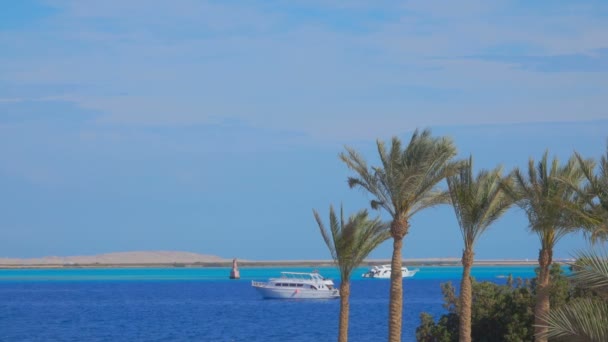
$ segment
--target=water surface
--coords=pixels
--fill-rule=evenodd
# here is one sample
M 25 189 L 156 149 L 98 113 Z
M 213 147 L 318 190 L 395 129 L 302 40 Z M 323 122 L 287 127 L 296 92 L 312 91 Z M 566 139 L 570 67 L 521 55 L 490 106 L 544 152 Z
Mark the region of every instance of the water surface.
M 118 269 L 74 269 L 0 270 L 0 341 L 329 341 L 336 340 L 339 300 L 263 300 L 250 285 L 251 280 L 262 280 L 280 275 L 281 270 L 308 272 L 313 268 L 253 268 L 241 269 L 241 280 L 228 280 L 229 268 L 122 268 Z M 359 278 L 368 268 L 359 268 L 352 281 L 351 300 L 350 341 L 369 341 L 386 340 L 387 333 L 389 280 Z M 413 278 L 404 280 L 404 310 L 403 341 L 414 341 L 420 312 L 426 311 L 438 316 L 443 313 L 440 283 L 447 281 L 458 283 L 462 269 L 458 267 L 420 267 L 420 272 Z M 474 267 L 473 274 L 477 279 L 504 282 L 503 276 L 510 274 L 526 278 L 534 275 L 533 266 L 512 267 Z M 319 268 L 324 276 L 337 279 L 340 274 L 333 268 Z

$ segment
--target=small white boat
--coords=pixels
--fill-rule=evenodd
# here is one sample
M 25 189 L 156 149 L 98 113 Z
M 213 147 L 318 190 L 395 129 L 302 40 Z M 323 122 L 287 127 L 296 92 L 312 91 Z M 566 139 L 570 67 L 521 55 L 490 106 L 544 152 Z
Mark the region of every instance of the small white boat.
M 252 281 L 252 285 L 264 298 L 273 299 L 331 299 L 340 297 L 339 290 L 335 288 L 334 284 L 332 280 L 323 278 L 320 274 L 315 272 L 311 273 L 281 272 L 281 278 L 271 278 L 266 282 L 262 282 Z
M 367 272 L 362 275 L 362 277 L 367 278 L 371 278 L 390 279 L 391 275 L 391 265 L 382 265 L 378 266 L 374 266 Z M 402 267 L 402 277 L 405 278 L 412 277 L 420 270 L 418 269 L 408 270 L 407 267 Z

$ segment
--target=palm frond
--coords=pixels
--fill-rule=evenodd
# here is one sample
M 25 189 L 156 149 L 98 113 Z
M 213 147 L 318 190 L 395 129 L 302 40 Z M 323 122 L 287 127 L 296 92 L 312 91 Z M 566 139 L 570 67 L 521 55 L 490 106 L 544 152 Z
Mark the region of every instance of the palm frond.
M 600 297 L 589 297 L 576 299 L 557 309 L 553 310 L 544 317 L 548 331 L 546 337 L 551 338 L 558 338 L 570 341 L 608 341 L 608 285 L 608 259 L 605 251 L 601 252 L 579 251 L 577 255 L 577 262 L 571 265 L 573 271 L 572 280 L 583 288 L 594 290 Z
M 333 233 L 329 233 L 323 222 L 320 216 L 317 211 L 313 209 L 313 214 L 318 225 L 323 239 L 325 243 L 329 250 L 333 260 L 337 260 L 338 257 L 335 246 L 333 242 Z M 330 208 L 330 212 L 333 211 L 333 208 Z
M 381 179 L 378 179 L 380 175 L 371 168 L 369 168 L 365 159 L 352 148 L 346 147 L 346 153 L 341 153 L 340 158 L 347 166 L 356 173 L 358 177 L 348 177 L 348 184 L 350 188 L 358 187 L 362 188 L 372 195 L 378 197 L 376 202 L 394 216 L 394 209 L 389 197 L 386 196 L 386 190 L 382 185 Z
M 511 173 L 510 180 L 511 184 L 502 183 L 502 187 L 515 203 L 526 212 L 531 230 L 538 235 L 544 246 L 552 248 L 561 238 L 575 230 L 580 229 L 588 225 L 588 218 L 582 214 L 583 200 L 578 191 L 584 179 L 584 173 L 579 166 L 575 156 L 571 158 L 562 166 L 556 157 L 550 163 L 547 150 L 537 164 L 530 158 L 526 178 L 518 168 Z
M 456 149 L 451 139 L 443 137 L 437 138 L 432 137 L 430 130 L 415 131 L 412 135 L 408 145 L 404 147 L 397 137 L 392 138 L 390 148 L 382 141 L 377 141 L 377 147 L 380 160 L 380 166 L 368 166 L 364 159 L 354 150 L 347 147 L 345 152 L 340 155 L 341 160 L 357 174 L 348 180 L 350 186 L 363 188 L 375 198 L 371 201 L 372 208 L 384 208 L 393 218 L 400 217 L 407 218 L 421 210 L 441 203 L 445 203 L 447 199 L 437 186 L 446 176 L 454 174 L 459 166 L 450 160 L 456 155 Z
M 510 184 L 508 180 L 502 178 L 502 167 L 498 167 L 492 171 L 482 170 L 475 177 L 473 171 L 473 160 L 471 156 L 468 161 L 464 161 L 458 173 L 447 178 L 448 188 L 448 193 L 458 221 L 465 246 L 465 248 L 472 248 L 475 242 L 480 235 L 507 210 L 512 203 L 512 201 L 502 188 Z
M 353 271 L 378 245 L 387 240 L 390 236 L 389 227 L 378 218 L 369 219 L 367 210 L 362 210 L 352 215 L 345 221 L 343 207 L 340 208 L 340 218 L 339 220 L 332 205 L 330 207 L 329 219 L 330 221 L 330 229 L 328 230 L 323 223 L 317 211 L 313 210 L 314 215 L 320 230 L 322 236 L 331 254 L 341 273 L 342 280 L 348 280 Z
M 599 300 L 595 298 L 581 298 L 550 312 L 545 319 L 548 330 L 546 337 L 550 339 L 559 338 L 568 341 L 578 341 L 601 342 L 608 341 L 608 304 L 604 301 Z
M 594 290 L 605 295 L 608 294 L 608 255 L 604 252 L 598 252 L 581 251 L 577 253 L 577 263 L 573 265 L 575 271 L 572 278 L 575 282 L 586 288 Z
M 597 165 L 593 159 L 586 159 L 576 152 L 575 156 L 581 170 L 587 182 L 584 186 L 577 189 L 579 196 L 584 204 L 579 211 L 581 219 L 585 220 L 585 233 L 589 240 L 594 244 L 599 242 L 608 240 L 608 146 L 607 144 L 606 155 L 601 157 Z

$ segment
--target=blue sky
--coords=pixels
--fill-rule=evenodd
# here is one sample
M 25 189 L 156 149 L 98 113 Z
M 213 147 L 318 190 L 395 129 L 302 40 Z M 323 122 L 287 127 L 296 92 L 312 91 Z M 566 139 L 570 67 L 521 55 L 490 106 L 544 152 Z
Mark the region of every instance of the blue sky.
M 311 212 L 314 207 L 326 217 L 329 205 L 344 203 L 347 214 L 368 206 L 369 196 L 346 186 L 347 168 L 337 159 L 345 144 L 359 149 L 373 164 L 375 157 L 375 140 L 398 136 L 407 141 L 414 128 L 430 127 L 435 134 L 453 136 L 462 158 L 472 154 L 478 167 L 490 168 L 502 163 L 506 170 L 526 165 L 529 157 L 539 158 L 546 149 L 564 160 L 575 150 L 594 158 L 605 153 L 608 125 L 608 4 L 603 1 L 457 1 L 239 1 L 143 1 L 23 0 L 4 3 L 0 15 L 0 170 L 0 257 L 27 257 L 92 254 L 132 250 L 180 250 L 248 259 L 329 259 Z M 451 207 L 439 207 L 415 216 L 403 253 L 410 258 L 459 256 L 463 247 Z M 524 213 L 514 208 L 483 237 L 477 248 L 477 258 L 537 258 L 538 238 L 528 232 Z M 586 245 L 579 235 L 562 239 L 554 254 L 565 258 Z M 390 258 L 391 244 L 384 244 L 371 256 Z

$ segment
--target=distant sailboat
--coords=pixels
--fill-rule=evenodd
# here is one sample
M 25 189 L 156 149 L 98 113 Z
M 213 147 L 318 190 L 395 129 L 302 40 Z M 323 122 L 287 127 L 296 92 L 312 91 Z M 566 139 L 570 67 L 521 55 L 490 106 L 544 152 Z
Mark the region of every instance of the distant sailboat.
M 233 261 L 232 269 L 230 275 L 230 279 L 240 279 L 240 273 L 238 269 L 237 260 L 238 259 L 234 258 Z

